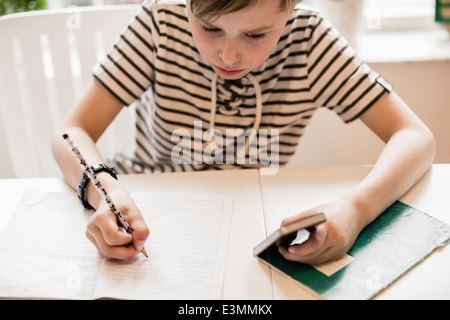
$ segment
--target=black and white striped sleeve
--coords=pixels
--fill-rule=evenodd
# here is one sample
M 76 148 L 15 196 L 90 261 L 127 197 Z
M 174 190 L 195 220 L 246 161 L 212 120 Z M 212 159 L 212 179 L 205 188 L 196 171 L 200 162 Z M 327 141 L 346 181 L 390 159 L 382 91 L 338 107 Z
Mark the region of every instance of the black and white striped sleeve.
M 327 108 L 336 112 L 344 122 L 351 122 L 359 117 L 380 99 L 384 95 L 392 90 L 390 84 L 382 78 L 365 63 L 360 58 L 349 44 L 327 20 L 319 15 L 314 20 L 315 27 L 309 43 L 308 54 L 308 74 L 312 98 L 316 105 Z
M 125 106 L 127 106 L 138 100 L 147 89 L 153 85 L 154 81 L 154 64 L 159 34 L 158 26 L 153 13 L 152 8 L 153 1 L 146 1 L 139 10 L 124 32 L 120 36 L 114 45 L 103 60 L 94 69 L 93 74 L 95 79 L 120 102 Z

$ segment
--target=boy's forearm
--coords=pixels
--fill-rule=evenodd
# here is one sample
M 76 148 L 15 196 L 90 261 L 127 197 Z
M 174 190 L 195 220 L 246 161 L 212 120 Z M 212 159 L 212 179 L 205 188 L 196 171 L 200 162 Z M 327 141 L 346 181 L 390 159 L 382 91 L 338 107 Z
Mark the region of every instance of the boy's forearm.
M 398 132 L 393 136 L 387 144 L 370 174 L 360 183 L 358 187 L 346 196 L 347 200 L 358 208 L 359 220 L 361 230 L 376 218 L 394 202 L 400 198 L 419 180 L 432 164 L 434 158 L 435 150 L 434 138 L 428 130 L 418 130 L 406 129 Z
M 83 170 L 71 151 L 69 149 L 63 138 L 63 134 L 68 133 L 74 143 L 83 155 L 87 162 L 91 165 L 99 163 L 103 163 L 103 159 L 98 150 L 94 142 L 82 129 L 75 127 L 71 127 L 69 128 L 60 130 L 53 136 L 52 146 L 54 157 L 58 164 L 67 182 L 73 189 L 77 190 L 81 178 L 83 174 Z M 98 203 L 100 196 L 95 189 L 88 186 L 86 191 L 90 204 L 94 206 L 94 203 Z

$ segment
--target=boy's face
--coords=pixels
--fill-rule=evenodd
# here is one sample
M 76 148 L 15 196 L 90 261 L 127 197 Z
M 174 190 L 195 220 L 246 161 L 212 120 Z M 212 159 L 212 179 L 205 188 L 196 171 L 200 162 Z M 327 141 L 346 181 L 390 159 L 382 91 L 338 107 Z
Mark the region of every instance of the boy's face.
M 258 67 L 266 61 L 274 51 L 291 12 L 280 12 L 280 0 L 262 0 L 255 7 L 226 15 L 208 20 L 194 16 L 190 9 L 190 0 L 187 0 L 188 16 L 194 41 L 201 55 L 222 78 L 233 80 L 242 78 L 252 70 Z

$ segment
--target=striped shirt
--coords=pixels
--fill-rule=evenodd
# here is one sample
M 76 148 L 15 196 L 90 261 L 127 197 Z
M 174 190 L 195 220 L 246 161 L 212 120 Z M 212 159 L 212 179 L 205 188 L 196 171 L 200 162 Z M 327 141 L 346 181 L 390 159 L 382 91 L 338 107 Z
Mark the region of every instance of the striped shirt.
M 258 167 L 267 166 L 269 160 L 281 166 L 286 164 L 293 155 L 308 123 L 318 108 L 326 108 L 337 113 L 345 123 L 355 120 L 391 89 L 390 85 L 364 63 L 338 32 L 318 12 L 298 6 L 288 21 L 274 51 L 267 61 L 240 80 L 225 80 L 217 76 L 195 47 L 187 17 L 185 1 L 181 0 L 144 1 L 137 14 L 104 59 L 94 69 L 94 78 L 125 106 L 134 104 L 136 108 L 136 136 L 134 149 L 129 153 L 118 155 L 112 164 L 122 173 L 139 173 Z M 245 162 L 238 150 L 242 145 L 241 135 L 257 125 L 257 143 L 250 143 L 250 148 L 244 151 Z M 267 151 L 255 162 L 251 155 L 259 154 L 251 148 Z M 258 112 L 258 93 L 263 108 Z M 213 126 L 215 139 L 207 134 Z M 234 146 L 235 153 L 229 151 L 228 146 Z M 229 138 L 230 132 L 235 134 L 234 138 Z M 277 155 L 275 160 L 271 155 Z

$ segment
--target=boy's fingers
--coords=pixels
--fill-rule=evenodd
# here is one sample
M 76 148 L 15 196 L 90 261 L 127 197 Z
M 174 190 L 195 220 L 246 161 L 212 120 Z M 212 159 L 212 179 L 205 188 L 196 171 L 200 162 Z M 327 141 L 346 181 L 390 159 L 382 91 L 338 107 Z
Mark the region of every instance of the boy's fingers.
M 115 216 L 111 211 L 107 213 L 96 213 L 90 220 L 87 227 L 86 234 L 88 238 L 97 248 L 103 256 L 109 259 L 129 259 L 135 256 L 139 251 L 132 245 L 134 233 L 132 235 L 128 234 L 121 229 L 117 223 L 117 220 Z M 145 232 L 137 232 L 137 233 L 145 236 Z M 138 250 L 141 250 L 143 246 L 142 247 Z
M 125 245 L 131 243 L 133 238 L 129 235 L 121 231 L 117 223 L 117 219 L 111 211 L 106 213 L 96 213 L 91 219 L 88 224 L 88 229 L 95 238 L 101 237 L 109 246 L 114 246 Z M 99 232 L 96 231 L 99 230 Z
M 136 249 L 131 245 L 109 246 L 103 238 L 102 234 L 98 228 L 96 232 L 89 231 L 85 232 L 89 240 L 93 243 L 100 253 L 103 256 L 108 259 L 119 259 L 124 260 L 133 258 L 137 254 Z

